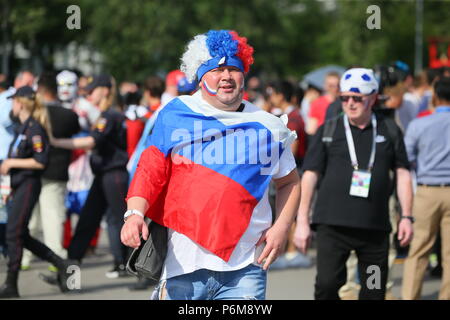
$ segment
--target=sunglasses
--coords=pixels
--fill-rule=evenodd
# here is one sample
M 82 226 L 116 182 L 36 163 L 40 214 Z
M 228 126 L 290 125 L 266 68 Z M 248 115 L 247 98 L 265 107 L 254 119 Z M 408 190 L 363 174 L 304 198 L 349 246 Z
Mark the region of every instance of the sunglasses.
M 340 99 L 342 102 L 347 102 L 352 98 L 354 102 L 358 103 L 363 102 L 364 98 L 364 96 L 352 96 L 346 95 L 342 95 L 341 94 Z

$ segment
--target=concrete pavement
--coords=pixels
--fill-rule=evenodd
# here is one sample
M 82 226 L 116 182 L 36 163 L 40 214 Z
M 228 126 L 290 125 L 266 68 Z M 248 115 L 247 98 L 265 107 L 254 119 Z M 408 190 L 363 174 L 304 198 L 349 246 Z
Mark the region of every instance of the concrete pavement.
M 51 286 L 39 279 L 39 273 L 47 273 L 48 263 L 41 261 L 34 261 L 30 270 L 21 272 L 19 279 L 19 291 L 22 299 L 67 300 L 146 300 L 150 298 L 152 288 L 146 291 L 131 291 L 127 288 L 136 282 L 135 277 L 129 277 L 117 279 L 107 279 L 105 273 L 112 267 L 112 257 L 109 253 L 106 230 L 102 230 L 100 241 L 95 255 L 85 258 L 81 271 L 81 293 L 75 294 L 62 294 L 57 287 Z M 267 299 L 280 300 L 312 300 L 314 287 L 315 267 L 307 269 L 296 269 L 269 271 L 268 282 Z M 437 299 L 440 283 L 439 279 L 432 279 L 427 277 L 424 283 L 422 299 L 429 300 Z M 394 287 L 393 292 L 395 296 L 400 297 L 401 281 L 403 264 L 394 265 L 393 272 Z M 2 258 L 0 262 L 0 282 L 4 281 L 6 274 L 6 261 Z M 314 259 L 314 250 L 310 254 Z

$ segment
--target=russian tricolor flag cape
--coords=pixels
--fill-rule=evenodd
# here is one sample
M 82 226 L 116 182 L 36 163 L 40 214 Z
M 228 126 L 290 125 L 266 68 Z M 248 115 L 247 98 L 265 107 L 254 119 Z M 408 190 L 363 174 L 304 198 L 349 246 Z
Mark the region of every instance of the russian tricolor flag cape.
M 247 228 L 254 208 L 262 198 L 277 167 L 282 153 L 296 139 L 296 134 L 286 127 L 285 119 L 278 118 L 248 103 L 242 102 L 254 112 L 226 112 L 213 107 L 202 100 L 200 91 L 192 96 L 182 96 L 173 100 L 162 109 L 158 116 L 152 133 L 149 137 L 148 146 L 142 154 L 128 192 L 127 198 L 138 196 L 147 199 L 149 206 L 146 216 L 158 223 L 185 235 L 198 244 L 224 260 L 228 261 L 235 247 Z

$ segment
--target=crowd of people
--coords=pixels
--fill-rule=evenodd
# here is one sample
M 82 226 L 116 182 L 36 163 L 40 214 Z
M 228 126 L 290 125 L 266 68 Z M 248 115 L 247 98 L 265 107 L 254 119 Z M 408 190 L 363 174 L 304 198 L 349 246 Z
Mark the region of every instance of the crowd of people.
M 377 66 L 351 66 L 344 73 L 330 72 L 323 78 L 323 86 L 283 79 L 264 79 L 250 72 L 254 49 L 234 31 L 213 30 L 192 39 L 183 55 L 181 68 L 167 73 L 165 80 L 154 74 L 142 82 L 124 81 L 118 84 L 110 74 L 86 76 L 75 70 L 45 71 L 38 75 L 28 70 L 19 71 L 10 85 L 7 78 L 0 74 L 0 161 L 2 201 L 0 209 L 0 253 L 8 259 L 7 277 L 0 289 L 0 298 L 19 298 L 18 275 L 32 265 L 32 254 L 49 262 L 49 273 L 40 275 L 43 280 L 67 292 L 68 265 L 78 265 L 96 247 L 103 218 L 106 222 L 112 262 L 107 278 L 127 277 L 126 265 L 130 252 L 149 236 L 144 215 L 169 229 L 168 252 L 160 280 L 153 295 L 154 299 L 216 299 L 265 298 L 267 270 L 310 267 L 314 264 L 306 249 L 313 245 L 318 253 L 315 262 L 317 270 L 314 295 L 316 299 L 393 299 L 391 272 L 395 259 L 403 255 L 405 260 L 401 299 L 419 299 L 425 273 L 430 267 L 429 254 L 437 252 L 442 282 L 439 299 L 450 299 L 450 114 L 450 68 L 429 68 L 415 78 L 408 66 L 401 61 Z M 258 154 L 254 160 L 247 150 L 256 150 L 270 156 L 271 172 L 262 174 L 268 166 Z M 144 290 L 154 283 L 140 277 L 132 289 Z M 370 283 L 373 267 L 379 270 L 380 280 Z M 228 149 L 228 141 L 238 141 L 234 149 Z M 239 141 L 238 130 L 245 132 L 245 139 Z M 260 130 L 265 129 L 266 139 L 261 139 Z M 239 143 L 245 144 L 245 153 L 239 150 Z M 42 229 L 42 242 L 37 239 Z

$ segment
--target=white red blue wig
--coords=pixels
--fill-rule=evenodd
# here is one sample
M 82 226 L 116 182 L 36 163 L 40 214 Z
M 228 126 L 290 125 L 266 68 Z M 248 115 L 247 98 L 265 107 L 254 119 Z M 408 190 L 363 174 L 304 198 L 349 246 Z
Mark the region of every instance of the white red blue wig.
M 197 35 L 188 43 L 187 48 L 181 59 L 182 63 L 180 68 L 186 75 L 187 79 L 191 82 L 195 80 L 200 81 L 204 74 L 209 71 L 224 66 L 233 66 L 245 73 L 249 72 L 250 66 L 254 61 L 253 56 L 254 49 L 247 43 L 247 39 L 238 35 L 235 31 L 229 30 L 210 30 L 205 34 Z

